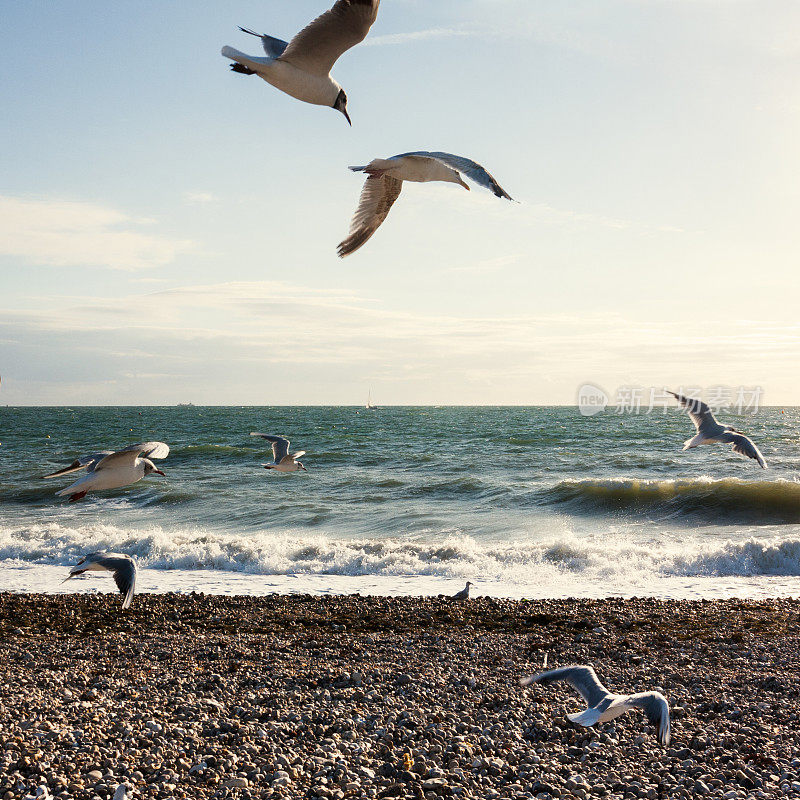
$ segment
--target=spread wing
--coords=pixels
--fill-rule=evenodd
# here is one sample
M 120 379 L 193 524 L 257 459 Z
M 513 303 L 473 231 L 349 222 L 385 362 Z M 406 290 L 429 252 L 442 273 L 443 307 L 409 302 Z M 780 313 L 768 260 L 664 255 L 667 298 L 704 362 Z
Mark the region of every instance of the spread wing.
M 546 685 L 562 681 L 567 682 L 581 694 L 589 707 L 594 707 L 611 693 L 601 684 L 592 666 L 569 666 L 546 671 L 521 680 L 522 685 L 528 685 L 532 683 L 539 683 Z
M 271 442 L 274 462 L 279 464 L 287 455 L 290 444 L 289 440 L 283 437 L 254 432 L 251 432 L 251 436 L 259 437 Z
M 110 468 L 118 468 L 128 465 L 132 466 L 140 455 L 149 458 L 161 459 L 166 458 L 169 453 L 169 446 L 162 442 L 147 442 L 133 445 L 107 455 L 99 462 L 94 466 L 94 471 Z
M 278 58 L 283 54 L 287 47 L 288 43 L 277 38 L 264 34 L 260 34 L 250 29 L 239 26 L 239 30 L 257 37 L 262 41 L 263 48 L 267 56 L 274 59 Z
M 730 442 L 733 446 L 733 451 L 757 461 L 762 468 L 767 468 L 766 461 L 756 445 L 751 439 L 743 434 L 736 432 L 727 432 L 718 437 L 720 441 Z
M 660 692 L 649 692 L 630 696 L 629 702 L 643 710 L 650 723 L 657 728 L 657 736 L 660 743 L 666 746 L 670 741 L 670 713 L 667 699 Z
M 698 432 L 711 436 L 716 435 L 721 427 L 715 418 L 708 405 L 700 400 L 695 398 L 688 398 L 670 391 L 667 391 L 686 409 Z
M 328 75 L 335 62 L 344 52 L 362 41 L 367 35 L 377 16 L 380 0 L 338 0 L 330 10 L 324 13 L 297 34 L 288 44 L 280 59 L 308 72 L 324 76 Z
M 43 479 L 47 479 L 61 476 L 84 469 L 90 472 L 94 470 L 99 462 L 114 451 L 101 451 L 101 452 L 81 457 L 76 459 L 69 465 L 61 469 L 47 475 L 43 476 Z
M 509 194 L 502 188 L 496 180 L 483 166 L 472 160 L 464 157 L 442 152 L 417 151 L 403 154 L 396 157 L 417 156 L 429 157 L 437 160 L 467 176 L 476 183 L 490 190 L 498 197 L 513 200 Z
M 402 188 L 402 181 L 384 174 L 382 177 L 369 177 L 364 184 L 357 209 L 352 219 L 348 237 L 340 243 L 337 250 L 339 257 L 344 257 L 356 251 L 368 241 L 386 218 L 392 206 L 399 196 Z
M 124 559 L 117 564 L 113 574 L 114 580 L 120 592 L 124 597 L 122 608 L 127 609 L 130 605 L 134 596 L 136 577 L 136 566 L 132 559 Z

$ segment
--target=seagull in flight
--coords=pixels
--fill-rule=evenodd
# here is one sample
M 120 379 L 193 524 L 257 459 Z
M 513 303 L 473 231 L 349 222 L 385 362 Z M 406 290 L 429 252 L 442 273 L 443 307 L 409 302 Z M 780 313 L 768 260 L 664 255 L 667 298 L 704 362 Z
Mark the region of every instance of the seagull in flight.
M 377 17 L 380 0 L 338 0 L 331 9 L 321 15 L 302 30 L 288 43 L 282 40 L 241 27 L 240 30 L 261 39 L 267 57 L 249 56 L 229 46 L 222 47 L 221 54 L 234 62 L 230 69 L 241 74 L 256 75 L 290 96 L 307 103 L 331 107 L 341 112 L 352 125 L 347 108 L 347 95 L 340 85 L 330 77 L 330 70 L 341 55 L 364 39 Z
M 120 592 L 124 597 L 122 609 L 127 609 L 131 604 L 134 595 L 137 572 L 136 564 L 131 557 L 123 554 L 103 552 L 96 552 L 84 556 L 70 571 L 69 575 L 63 582 L 89 571 L 107 571 L 112 572 L 114 580 Z
M 368 176 L 361 193 L 358 207 L 352 219 L 348 237 L 338 245 L 338 257 L 344 257 L 356 251 L 368 241 L 384 221 L 401 192 L 403 181 L 422 182 L 440 181 L 456 183 L 469 191 L 469 186 L 462 178 L 462 174 L 491 191 L 499 198 L 512 199 L 488 171 L 479 164 L 467 158 L 443 152 L 416 151 L 398 155 L 385 159 L 375 159 L 367 165 L 348 167 L 355 172 L 364 172 Z
M 162 442 L 147 442 L 130 446 L 118 451 L 104 451 L 75 459 L 70 465 L 42 477 L 46 480 L 86 469 L 87 473 L 73 484 L 57 492 L 56 496 L 70 496 L 70 503 L 84 498 L 88 492 L 92 492 L 123 487 L 135 483 L 150 474 L 166 475 L 150 459 L 164 459 L 169 453 L 169 446 Z
M 281 472 L 285 472 L 308 471 L 301 462 L 295 460 L 304 455 L 306 451 L 298 451 L 290 455 L 288 453 L 290 441 L 284 437 L 255 432 L 251 432 L 251 436 L 259 437 L 271 442 L 273 454 L 273 462 L 261 465 L 266 469 Z
M 731 426 L 724 426 L 718 423 L 707 404 L 698 399 L 685 397 L 671 391 L 666 390 L 686 409 L 697 430 L 697 434 L 691 439 L 685 441 L 683 450 L 695 448 L 701 445 L 720 444 L 732 444 L 732 450 L 737 453 L 748 457 L 757 461 L 762 468 L 766 468 L 767 464 L 759 449 L 752 440 Z
M 601 684 L 592 666 L 581 665 L 563 667 L 539 673 L 520 680 L 523 686 L 538 683 L 545 685 L 563 681 L 568 683 L 579 692 L 589 706 L 583 712 L 567 714 L 568 718 L 571 722 L 590 727 L 597 723 L 610 721 L 636 708 L 643 709 L 650 723 L 656 726 L 658 741 L 665 746 L 670 743 L 670 717 L 667 699 L 661 693 L 654 691 L 625 695 L 611 693 Z

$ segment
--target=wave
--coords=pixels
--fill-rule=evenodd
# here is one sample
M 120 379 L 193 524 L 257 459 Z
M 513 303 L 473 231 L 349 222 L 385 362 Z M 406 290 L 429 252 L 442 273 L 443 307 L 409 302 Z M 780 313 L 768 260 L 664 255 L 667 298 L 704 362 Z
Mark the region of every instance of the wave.
M 135 556 L 142 567 L 165 570 L 218 570 L 263 575 L 426 576 L 506 581 L 512 583 L 534 583 L 538 580 L 563 580 L 602 579 L 610 585 L 658 577 L 704 577 L 800 576 L 800 538 L 752 538 L 736 541 L 705 537 L 667 541 L 641 536 L 578 536 L 563 534 L 545 539 L 504 542 L 484 541 L 453 531 L 412 537 L 350 538 L 260 532 L 246 535 L 195 529 L 176 530 L 157 527 L 136 531 L 111 525 L 91 524 L 73 528 L 54 522 L 18 528 L 0 528 L 0 560 L 66 566 L 92 550 L 116 550 Z
M 707 478 L 688 480 L 641 480 L 620 478 L 600 480 L 566 480 L 543 492 L 544 503 L 563 506 L 568 510 L 578 513 L 608 513 L 619 512 L 656 514 L 663 519 L 686 517 L 712 522 L 741 523 L 800 523 L 800 483 L 786 480 L 750 482 L 732 478 L 718 480 Z

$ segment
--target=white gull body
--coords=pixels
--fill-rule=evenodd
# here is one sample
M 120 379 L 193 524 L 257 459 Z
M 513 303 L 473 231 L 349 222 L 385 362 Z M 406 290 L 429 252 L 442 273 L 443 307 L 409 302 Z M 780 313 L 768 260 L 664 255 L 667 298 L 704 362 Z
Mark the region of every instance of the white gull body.
M 691 439 L 685 441 L 683 450 L 692 449 L 702 445 L 721 444 L 731 444 L 734 452 L 748 457 L 757 461 L 762 468 L 766 468 L 767 464 L 759 449 L 752 440 L 731 426 L 724 426 L 717 421 L 707 404 L 695 398 L 687 398 L 674 392 L 668 391 L 688 412 L 697 430 L 697 434 Z
M 304 455 L 306 451 L 298 451 L 292 454 L 287 453 L 291 442 L 284 437 L 254 432 L 250 436 L 260 437 L 272 443 L 273 462 L 261 465 L 266 469 L 284 473 L 300 471 L 308 471 L 301 462 L 297 461 L 298 458 Z
M 89 571 L 108 571 L 112 573 L 117 587 L 124 598 L 122 608 L 127 609 L 131 604 L 134 595 L 137 572 L 136 564 L 131 557 L 121 553 L 97 552 L 87 555 L 76 565 L 71 570 L 65 581 Z
M 610 721 L 634 709 L 640 709 L 644 711 L 648 719 L 657 729 L 657 736 L 660 743 L 666 745 L 670 740 L 670 717 L 667 699 L 660 692 L 652 691 L 627 695 L 612 693 L 601 684 L 592 666 L 580 665 L 559 668 L 536 674 L 520 680 L 523 686 L 535 683 L 546 685 L 561 681 L 566 682 L 579 692 L 589 707 L 582 712 L 567 714 L 569 721 L 588 727 L 600 722 Z
M 338 245 L 338 256 L 344 257 L 356 251 L 368 241 L 387 217 L 392 206 L 399 196 L 404 181 L 417 182 L 453 182 L 469 190 L 469 185 L 462 179 L 462 174 L 491 191 L 499 198 L 512 199 L 488 171 L 476 162 L 458 155 L 435 151 L 417 151 L 398 155 L 387 159 L 375 159 L 365 166 L 351 166 L 350 170 L 366 173 L 368 177 L 362 190 L 358 207 L 351 221 L 349 236 Z
M 45 480 L 83 470 L 88 473 L 69 486 L 57 492 L 56 496 L 70 496 L 70 503 L 82 499 L 87 493 L 124 487 L 137 482 L 149 474 L 165 475 L 150 459 L 164 459 L 169 453 L 169 446 L 162 442 L 148 442 L 130 446 L 119 451 L 104 451 L 76 459 L 70 465 L 45 476 Z
M 234 62 L 231 69 L 242 74 L 255 74 L 288 95 L 307 103 L 335 108 L 350 122 L 347 106 L 347 96 L 342 88 L 330 75 L 330 71 L 338 58 L 346 51 L 362 41 L 367 35 L 377 16 L 380 0 L 338 0 L 331 9 L 317 18 L 288 42 L 244 28 L 239 29 L 261 39 L 267 57 L 251 56 L 228 46 L 222 48 L 221 54 Z

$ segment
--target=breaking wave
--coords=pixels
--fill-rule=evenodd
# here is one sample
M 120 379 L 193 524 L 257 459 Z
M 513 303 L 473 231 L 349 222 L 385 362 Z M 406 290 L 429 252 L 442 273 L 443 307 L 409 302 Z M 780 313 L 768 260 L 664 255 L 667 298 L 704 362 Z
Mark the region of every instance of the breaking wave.
M 543 492 L 544 501 L 574 513 L 612 513 L 617 512 L 654 514 L 663 519 L 686 517 L 712 522 L 739 523 L 800 523 L 800 483 L 786 480 L 748 482 L 733 478 L 717 480 L 706 478 L 690 480 L 641 480 L 620 478 L 601 480 L 566 480 Z
M 343 538 L 263 532 L 244 535 L 196 529 L 179 530 L 154 527 L 137 531 L 99 524 L 71 528 L 55 522 L 19 528 L 0 528 L 0 560 L 57 565 L 73 563 L 92 550 L 117 550 L 134 556 L 142 567 L 164 570 L 216 570 L 264 575 L 414 576 L 463 577 L 531 584 L 546 575 L 549 580 L 559 576 L 567 583 L 581 576 L 622 580 L 634 573 L 639 579 L 687 576 L 800 576 L 800 538 L 755 538 L 737 541 L 713 537 L 657 542 L 642 536 L 575 536 L 566 534 L 537 540 L 486 542 L 452 531 L 423 537 Z

